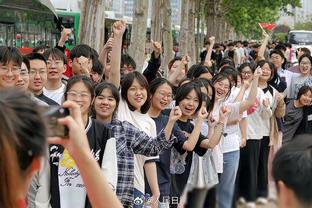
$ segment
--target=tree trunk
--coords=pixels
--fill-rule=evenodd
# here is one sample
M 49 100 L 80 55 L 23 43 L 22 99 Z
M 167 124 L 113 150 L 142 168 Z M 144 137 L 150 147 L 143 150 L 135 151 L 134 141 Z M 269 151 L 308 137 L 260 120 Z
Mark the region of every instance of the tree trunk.
M 201 18 L 201 5 L 200 0 L 196 0 L 195 5 L 196 3 L 195 7 L 196 9 L 195 13 L 197 14 L 196 21 L 196 39 L 195 43 L 196 45 L 195 52 L 195 56 L 196 60 L 195 58 L 196 64 L 199 60 L 200 49 L 201 43 L 201 33 L 200 28 L 201 30 L 200 26 Z
M 79 39 L 80 43 L 89 45 L 89 46 L 93 48 L 97 51 L 99 51 L 102 46 L 104 45 L 105 31 L 105 0 L 83 0 L 82 5 L 82 9 L 80 17 L 79 34 Z
M 188 7 L 189 5 L 188 12 L 188 31 L 189 29 L 188 38 L 187 53 L 190 57 L 191 63 L 196 63 L 195 42 L 195 0 L 189 0 L 189 2 Z
M 147 25 L 147 17 L 148 5 L 148 1 L 144 0 L 135 0 L 134 2 L 133 25 L 132 23 L 131 37 L 129 50 L 129 54 L 135 61 L 137 66 L 136 69 L 137 71 L 142 72 L 145 59 L 145 45 Z
M 151 40 L 160 42 L 161 40 L 161 34 L 162 16 L 163 16 L 162 13 L 161 9 L 162 5 L 162 0 L 156 0 L 152 1 L 152 10 L 151 27 Z
M 181 56 L 183 56 L 187 54 L 187 48 L 189 39 L 188 35 L 189 31 L 188 24 L 189 2 L 189 0 L 181 0 L 181 15 L 180 32 L 180 38 L 179 43 L 180 41 L 180 48 L 179 46 Z
M 162 63 L 164 72 L 164 76 L 167 77 L 168 71 L 168 65 L 169 61 L 173 58 L 173 52 L 172 54 L 173 48 L 173 44 L 171 18 L 172 13 L 170 1 L 166 0 L 164 0 L 163 3 L 162 11 L 163 17 L 163 26 L 162 28 L 163 42 L 164 58 Z

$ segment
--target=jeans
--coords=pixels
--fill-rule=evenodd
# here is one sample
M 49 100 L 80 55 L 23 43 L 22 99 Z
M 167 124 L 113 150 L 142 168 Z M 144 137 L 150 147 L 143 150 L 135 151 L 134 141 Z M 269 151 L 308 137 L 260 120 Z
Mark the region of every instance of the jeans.
M 223 172 L 220 177 L 219 183 L 217 186 L 217 198 L 218 208 L 231 208 L 234 194 L 235 184 L 236 177 L 239 164 L 240 152 L 239 150 L 235 151 L 226 153 L 223 154 Z

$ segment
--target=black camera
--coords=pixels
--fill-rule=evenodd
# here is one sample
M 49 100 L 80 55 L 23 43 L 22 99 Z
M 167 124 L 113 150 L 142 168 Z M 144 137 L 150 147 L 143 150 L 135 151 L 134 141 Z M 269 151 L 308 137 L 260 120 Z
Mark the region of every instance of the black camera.
M 69 115 L 69 110 L 60 106 L 55 105 L 55 106 L 48 106 L 44 113 L 44 116 L 46 120 L 47 126 L 47 132 L 49 137 L 53 137 L 55 136 L 65 138 L 68 136 L 69 131 L 67 127 L 68 126 L 66 126 L 59 124 L 57 120 L 60 118 L 63 118 Z

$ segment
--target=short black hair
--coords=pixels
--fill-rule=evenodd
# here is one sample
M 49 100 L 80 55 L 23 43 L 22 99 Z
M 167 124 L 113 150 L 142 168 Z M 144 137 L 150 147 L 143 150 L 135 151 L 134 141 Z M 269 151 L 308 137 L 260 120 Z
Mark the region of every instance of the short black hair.
M 303 54 L 307 54 L 311 55 L 311 52 L 308 48 L 304 47 L 299 47 L 301 48 L 297 48 L 299 49 L 303 52 L 305 53 Z M 296 54 L 296 58 L 298 56 L 297 49 L 296 52 L 295 51 Z
M 204 65 L 198 64 L 194 64 L 196 65 L 192 65 L 188 71 L 186 75 L 186 77 L 193 79 L 194 79 L 198 78 L 201 74 L 208 73 L 210 73 L 212 77 L 214 74 L 211 69 Z
M 70 59 L 73 60 L 74 58 L 78 58 L 82 56 L 87 57 L 85 58 L 92 59 L 93 57 L 93 53 L 94 53 L 91 47 L 85 44 L 81 44 L 76 46 L 70 51 Z
M 309 60 L 312 65 L 312 58 L 310 54 L 304 53 L 306 54 L 304 54 L 300 57 L 298 61 L 299 65 L 300 65 L 300 61 L 301 62 L 304 57 L 305 59 L 305 57 L 309 59 Z
M 159 86 L 164 85 L 162 84 L 166 84 L 169 85 L 172 90 L 173 90 L 173 86 L 167 79 L 163 78 L 158 78 L 154 79 L 151 83 L 150 81 L 149 88 L 151 95 L 154 95 Z
M 67 92 L 71 90 L 71 89 L 75 84 L 80 82 L 84 84 L 85 86 L 89 91 L 91 96 L 91 100 L 93 100 L 95 94 L 94 91 L 93 84 L 92 80 L 88 77 L 84 75 L 75 75 L 68 79 L 68 80 L 64 94 L 65 100 L 67 100 Z
M 28 53 L 25 57 L 30 61 L 35 60 L 40 60 L 44 62 L 46 64 L 47 64 L 46 60 L 42 54 L 38 53 L 30 53 L 29 55 Z
M 67 62 L 66 55 L 60 50 L 56 48 L 49 48 L 51 49 L 47 49 L 43 54 L 44 57 L 47 61 L 50 55 L 54 59 L 63 61 L 64 64 L 68 63 Z
M 311 190 L 312 184 L 312 144 L 311 135 L 305 134 L 301 134 L 303 135 L 298 135 L 289 143 L 281 147 L 281 149 L 277 152 L 273 161 L 272 175 L 276 183 L 279 181 L 282 181 L 289 188 L 294 191 L 294 193 L 299 203 L 303 206 L 307 206 L 307 207 L 312 205 L 312 194 Z
M 103 66 L 100 61 L 99 61 L 96 57 L 93 61 L 92 71 L 98 73 L 99 75 L 103 75 Z
M 121 88 L 121 96 L 127 103 L 130 110 L 135 111 L 135 109 L 130 103 L 128 99 L 127 93 L 132 84 L 133 84 L 134 80 L 137 80 L 139 84 L 145 88 L 147 92 L 147 99 L 146 101 L 140 109 L 141 113 L 146 114 L 149 109 L 151 103 L 150 96 L 149 85 L 146 79 L 141 73 L 137 71 L 133 71 L 126 75 L 122 83 Z
M 23 59 L 22 64 L 23 62 L 26 66 L 28 70 L 29 73 L 30 69 L 30 63 L 28 59 L 24 56 L 23 55 Z
M 127 54 L 123 54 L 121 57 L 120 67 L 123 68 L 125 64 L 126 65 L 131 66 L 135 69 L 136 69 L 136 64 L 134 60 L 131 56 Z
M 46 50 L 47 48 L 48 47 L 44 45 L 40 45 L 36 47 L 32 50 L 33 53 L 37 53 L 41 50 Z
M 308 86 L 309 85 L 306 85 L 302 86 L 299 90 L 296 98 L 298 99 L 296 100 L 299 100 L 301 96 L 309 91 L 312 93 L 312 87 Z
M 3 64 L 7 64 L 11 61 L 12 61 L 21 66 L 22 62 L 22 56 L 20 52 L 17 48 L 14 47 L 0 46 L 0 62 Z
M 174 105 L 178 106 L 181 101 L 186 98 L 189 93 L 193 90 L 195 90 L 196 93 L 198 98 L 199 104 L 195 111 L 196 114 L 200 109 L 202 105 L 202 97 L 200 88 L 198 84 L 192 81 L 193 82 L 191 82 L 184 84 L 178 88 L 177 92 L 175 96 L 176 104 Z

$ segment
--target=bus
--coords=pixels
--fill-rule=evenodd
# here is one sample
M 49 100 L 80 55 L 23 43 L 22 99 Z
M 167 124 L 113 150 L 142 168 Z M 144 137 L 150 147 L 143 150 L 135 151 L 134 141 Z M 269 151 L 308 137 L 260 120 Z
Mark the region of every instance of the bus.
M 0 46 L 4 45 L 7 46 L 16 47 L 20 48 L 22 53 L 27 53 L 33 48 L 40 45 L 52 46 L 56 45 L 58 39 L 59 31 L 56 29 L 54 21 L 54 14 L 49 8 L 44 5 L 38 0 L 0 0 Z
M 298 61 L 295 54 L 297 49 L 300 48 L 305 47 L 309 49 L 312 53 L 312 31 L 300 30 L 293 30 L 289 32 L 288 37 L 288 43 L 290 43 L 292 47 L 292 56 L 291 63 L 296 64 Z

